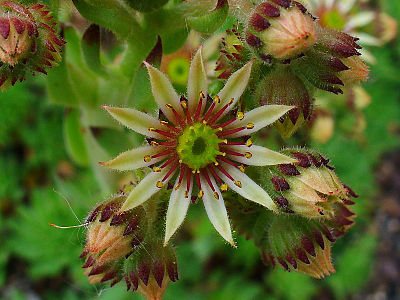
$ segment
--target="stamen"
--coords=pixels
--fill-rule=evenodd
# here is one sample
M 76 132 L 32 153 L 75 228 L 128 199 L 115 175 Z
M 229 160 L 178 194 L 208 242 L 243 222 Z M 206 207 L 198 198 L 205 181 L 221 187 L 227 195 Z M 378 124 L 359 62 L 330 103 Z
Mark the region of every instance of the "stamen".
M 153 169 L 154 172 L 161 172 L 162 169 L 160 167 L 156 166 L 154 166 Z
M 239 165 L 235 163 L 230 160 L 220 156 L 217 158 L 220 159 L 220 160 L 229 164 L 235 167 L 240 168 L 240 167 Z
M 218 95 L 215 95 L 214 98 L 214 102 L 218 104 L 221 102 L 221 101 Z
M 210 116 L 211 115 L 213 110 L 216 105 L 216 102 L 213 102 L 207 111 L 204 117 L 203 116 L 203 121 L 207 121 L 207 120 Z
M 244 145 L 247 143 L 243 142 L 233 142 L 229 141 L 225 144 L 228 145 L 232 145 L 230 146 L 239 145 Z
M 242 188 L 242 185 L 240 181 L 235 181 L 234 184 L 240 188 Z
M 206 180 L 208 184 L 211 188 L 214 193 L 215 191 L 215 189 L 211 181 L 207 171 L 205 169 L 203 173 L 202 171 L 202 173 Z
M 180 171 L 180 173 L 178 183 L 175 187 L 175 190 L 178 190 L 181 185 L 181 184 L 183 180 L 184 175 L 186 168 L 186 166 L 184 165 L 182 165 Z
M 175 135 L 169 132 L 168 132 L 161 130 L 153 128 L 149 128 L 148 130 L 152 132 L 155 132 L 161 135 L 163 135 L 167 137 L 174 138 L 175 138 Z
M 177 159 L 178 155 L 177 157 L 177 154 L 175 154 L 169 158 L 161 167 L 161 168 L 165 168 L 167 166 L 172 162 Z
M 238 120 L 242 120 L 244 117 L 244 113 L 242 112 L 238 112 L 237 114 L 237 118 Z
M 163 182 L 159 181 L 156 183 L 156 187 L 161 188 L 163 187 Z
M 173 113 L 180 126 L 183 127 L 185 126 L 185 124 L 181 117 L 171 104 L 166 104 L 166 107 L 172 110 Z
M 214 196 L 218 201 L 219 197 L 219 194 L 216 192 L 214 192 Z
M 252 123 L 248 123 L 246 127 L 248 128 L 246 129 L 253 129 L 255 125 Z
M 214 167 L 209 166 L 208 169 L 212 175 L 218 182 L 220 184 L 224 183 L 222 181 L 217 174 L 213 168 Z
M 163 142 L 156 143 L 159 145 L 164 146 L 176 146 L 176 142 L 174 139 L 173 141 Z
M 219 135 L 220 136 L 225 136 L 233 134 L 241 131 L 247 128 L 245 127 L 240 127 L 238 128 L 232 129 L 220 132 Z
M 223 113 L 233 102 L 233 98 L 231 98 L 229 102 L 222 108 L 216 113 L 213 116 L 213 117 L 207 122 L 212 123 L 218 119 Z
M 252 154 L 249 152 L 245 152 L 245 156 L 248 160 L 249 159 L 252 157 Z
M 230 120 L 220 124 L 215 124 L 210 127 L 214 128 L 212 129 L 221 128 L 221 129 L 229 125 L 235 121 L 237 120 L 233 118 L 233 119 Z
M 174 152 L 176 150 L 174 149 L 167 149 L 159 153 L 152 156 L 151 157 L 151 158 L 155 158 L 167 155 Z
M 253 144 L 253 142 L 250 137 L 246 142 L 246 146 L 249 147 L 251 147 Z
M 186 115 L 188 125 L 192 123 L 192 119 L 190 113 L 188 109 L 188 101 L 182 94 L 181 98 L 180 103 L 182 107 L 183 108 Z
M 205 97 L 203 93 L 204 92 L 200 92 L 200 97 L 198 105 L 196 109 L 194 117 L 194 121 L 197 121 L 199 119 L 201 112 L 201 111 L 203 104 L 203 100 Z
M 240 165 L 239 168 L 241 172 L 245 173 L 245 167 L 242 165 Z
M 231 155 L 242 157 L 244 156 L 244 154 L 234 151 L 228 149 L 224 149 L 220 151 L 224 151 L 226 154 Z
M 220 189 L 223 193 L 224 192 L 228 190 L 228 185 L 225 183 L 221 185 Z
M 162 180 L 164 182 L 176 169 L 179 165 L 179 163 L 177 163 L 173 165 L 167 173 Z
M 151 156 L 149 155 L 145 155 L 144 158 L 145 163 L 146 162 L 150 162 L 151 160 Z
M 170 129 L 174 131 L 179 134 L 180 132 L 181 134 L 181 130 L 175 127 L 170 125 L 168 122 L 164 121 L 160 121 L 161 125 L 165 126 Z
M 230 180 L 235 181 L 231 175 L 220 165 L 215 166 L 226 176 L 230 179 Z

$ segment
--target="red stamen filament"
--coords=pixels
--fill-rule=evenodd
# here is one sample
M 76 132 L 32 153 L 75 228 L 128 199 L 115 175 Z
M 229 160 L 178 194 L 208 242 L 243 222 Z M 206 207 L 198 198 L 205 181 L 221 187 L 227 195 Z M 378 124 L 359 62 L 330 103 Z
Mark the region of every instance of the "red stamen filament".
M 221 156 L 219 156 L 218 159 L 231 165 L 235 167 L 238 167 L 239 169 L 239 165 L 238 165 L 230 160 L 225 158 Z
M 230 179 L 230 180 L 235 181 L 231 175 L 220 165 L 218 164 L 216 167 L 226 176 Z
M 215 189 L 211 181 L 207 171 L 205 169 L 202 173 L 206 180 L 208 184 L 211 188 L 214 193 L 215 191 Z
M 175 118 L 180 126 L 183 128 L 185 127 L 185 123 L 182 119 L 180 115 L 178 113 L 174 108 L 172 105 L 167 104 L 167 107 L 172 110 L 173 114 L 174 114 Z
M 199 119 L 201 112 L 201 111 L 203 104 L 203 97 L 200 96 L 199 102 L 197 107 L 196 110 L 194 117 L 194 121 L 197 121 Z
M 247 128 L 245 127 L 240 127 L 238 128 L 232 129 L 224 131 L 217 133 L 219 136 L 224 136 L 233 134 L 241 131 Z
M 213 110 L 216 104 L 214 101 L 213 102 L 207 111 L 204 117 L 203 116 L 203 121 L 207 121 L 207 120 L 212 113 Z
M 157 129 L 152 128 L 148 129 L 153 132 L 155 132 L 161 135 L 171 138 L 174 138 L 177 137 L 173 134 L 172 133 Z
M 165 126 L 171 130 L 172 130 L 179 134 L 181 133 L 181 130 L 180 129 L 175 127 L 171 125 L 167 122 L 163 121 L 161 121 L 161 123 L 164 127 Z
M 179 165 L 179 164 L 177 161 L 170 169 L 167 173 L 162 180 L 163 183 L 176 169 Z
M 237 119 L 234 118 L 230 120 L 220 124 L 215 124 L 211 126 L 214 129 L 219 128 L 223 128 L 231 124 L 232 123 Z
M 169 158 L 160 168 L 164 168 L 169 165 L 169 164 L 175 160 L 177 160 L 177 154 L 175 154 Z
M 212 166 L 209 166 L 208 169 L 211 173 L 213 177 L 217 180 L 219 184 L 223 184 L 223 182 L 219 177 Z
M 152 156 L 152 158 L 155 158 L 167 155 L 172 153 L 176 150 L 174 149 L 169 149 L 165 150 L 159 153 Z

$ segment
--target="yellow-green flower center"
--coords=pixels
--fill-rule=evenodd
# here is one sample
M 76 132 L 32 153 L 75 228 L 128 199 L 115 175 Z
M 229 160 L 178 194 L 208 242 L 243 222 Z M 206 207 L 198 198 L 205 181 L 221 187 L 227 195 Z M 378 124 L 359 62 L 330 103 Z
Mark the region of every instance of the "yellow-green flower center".
M 182 162 L 192 169 L 197 170 L 202 168 L 211 163 L 216 162 L 216 156 L 222 154 L 219 150 L 219 144 L 223 141 L 215 134 L 216 130 L 203 123 L 195 123 L 184 130 L 182 134 L 178 139 L 177 151 Z
M 182 57 L 178 57 L 171 60 L 167 68 L 168 75 L 173 82 L 180 84 L 186 84 L 188 77 L 190 65 L 190 63 L 186 58 Z
M 338 30 L 343 30 L 345 26 L 346 22 L 346 21 L 343 15 L 337 10 L 332 10 L 332 11 L 325 13 L 322 17 L 322 23 L 327 27 Z

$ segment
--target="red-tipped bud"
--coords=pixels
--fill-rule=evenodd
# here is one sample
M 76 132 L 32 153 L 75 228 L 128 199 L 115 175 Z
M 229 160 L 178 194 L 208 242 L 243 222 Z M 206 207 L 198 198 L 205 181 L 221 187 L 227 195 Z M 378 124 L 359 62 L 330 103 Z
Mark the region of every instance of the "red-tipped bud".
M 46 69 L 54 65 L 61 60 L 61 48 L 65 43 L 62 39 L 57 36 L 51 14 L 45 5 L 37 5 L 25 6 L 17 2 L 11 1 L 3 1 L 0 5 L 0 60 L 3 65 L 0 69 L 0 82 L 1 90 L 3 91 L 18 81 L 24 81 L 27 72 L 35 73 L 36 72 L 47 74 Z M 50 56 L 53 58 L 49 60 L 45 59 Z

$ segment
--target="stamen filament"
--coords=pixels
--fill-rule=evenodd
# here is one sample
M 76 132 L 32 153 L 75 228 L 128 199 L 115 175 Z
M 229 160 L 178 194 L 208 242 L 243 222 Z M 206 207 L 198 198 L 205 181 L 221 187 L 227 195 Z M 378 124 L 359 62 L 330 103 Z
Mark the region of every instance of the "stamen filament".
M 167 173 L 162 180 L 162 182 L 166 181 L 166 180 L 176 169 L 179 165 L 179 163 L 177 162 L 173 165 L 172 165 L 170 169 Z
M 220 184 L 224 183 L 223 182 L 219 177 L 211 165 L 210 167 L 209 165 L 208 169 L 212 175 L 218 182 Z
M 179 134 L 180 132 L 181 134 L 181 130 L 180 129 L 175 127 L 171 125 L 168 122 L 164 121 L 160 121 L 160 123 L 164 126 L 165 126 L 170 129 L 174 131 Z
M 215 166 L 219 169 L 217 170 L 219 170 L 226 176 L 231 180 L 234 181 L 233 177 L 219 164 Z
M 167 149 L 159 153 L 152 156 L 151 157 L 151 158 L 155 158 L 167 155 L 174 152 L 176 150 L 174 149 Z
M 157 134 L 163 135 L 170 138 L 175 138 L 175 135 L 169 132 L 168 132 L 161 130 L 153 128 L 149 128 L 149 131 L 159 133 Z
M 240 127 L 238 128 L 232 129 L 224 131 L 218 133 L 219 136 L 225 136 L 233 134 L 241 131 L 247 128 L 245 127 Z
M 160 168 L 164 168 L 170 164 L 172 162 L 177 159 L 177 154 L 175 154 L 169 158 L 164 164 L 160 166 Z
M 185 122 L 184 122 L 179 114 L 174 108 L 171 104 L 166 104 L 166 107 L 172 110 L 173 114 L 174 114 L 175 118 L 180 126 L 183 128 L 185 127 Z

